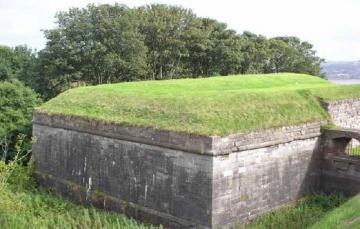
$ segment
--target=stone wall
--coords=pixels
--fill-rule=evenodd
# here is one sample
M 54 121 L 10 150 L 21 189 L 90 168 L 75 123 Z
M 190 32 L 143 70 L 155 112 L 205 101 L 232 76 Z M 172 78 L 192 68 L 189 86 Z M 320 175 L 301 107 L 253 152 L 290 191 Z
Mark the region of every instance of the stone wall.
M 345 99 L 347 100 L 331 101 L 323 102 L 323 106 L 327 109 L 331 117 L 332 122 L 337 126 L 348 128 L 360 129 L 360 99 Z
M 354 196 L 360 192 L 360 162 L 359 158 L 353 158 L 346 156 L 337 156 L 329 154 L 325 154 L 322 162 L 321 187 L 321 191 L 328 193 L 342 193 L 347 196 Z
M 323 130 L 321 144 L 320 143 L 321 165 L 320 190 L 327 193 L 332 193 L 339 192 L 348 196 L 352 196 L 360 192 L 360 157 L 349 154 L 349 150 L 351 153 L 351 142 L 355 139 L 360 140 L 360 130 L 354 129 L 342 128 L 338 128 L 335 129 Z
M 43 186 L 54 188 L 75 200 L 112 210 L 123 212 L 130 216 L 155 224 L 161 224 L 174 228 L 194 227 L 215 228 L 219 226 L 230 226 L 238 222 L 242 222 L 256 215 L 296 199 L 308 193 L 315 188 L 319 173 L 314 163 L 318 160 L 315 151 L 319 139 L 321 122 L 272 129 L 244 134 L 231 135 L 223 138 L 191 135 L 134 127 L 128 127 L 68 117 L 34 113 L 33 133 L 37 140 L 33 148 L 33 157 L 36 163 L 36 177 Z
M 34 124 L 33 131 L 37 141 L 33 148 L 33 158 L 36 162 L 37 178 L 44 185 L 50 187 L 57 187 L 58 191 L 78 201 L 85 203 L 96 201 L 96 205 L 112 210 L 117 210 L 147 222 L 166 225 L 172 228 L 179 228 L 192 225 L 198 228 L 211 226 L 212 157 L 132 142 L 77 131 Z M 97 200 L 100 194 L 101 201 Z
M 318 189 L 320 169 L 318 165 L 320 160 L 316 153 L 319 137 L 299 140 L 267 147 L 233 153 L 225 156 L 214 158 L 213 171 L 213 225 L 226 225 L 231 226 L 235 221 L 244 222 L 259 214 L 295 200 L 313 191 Z
M 360 145 L 359 140 L 349 137 L 341 137 L 334 139 L 324 136 L 322 147 L 322 161 L 321 165 L 322 169 L 321 180 L 321 190 L 327 193 L 340 192 L 344 193 L 346 195 L 351 196 L 359 192 L 360 192 L 360 166 L 359 159 L 346 155 L 346 147 L 355 147 Z M 356 129 L 360 129 L 360 99 L 347 99 L 336 101 L 324 102 L 323 105 L 328 111 L 334 124 L 339 127 Z

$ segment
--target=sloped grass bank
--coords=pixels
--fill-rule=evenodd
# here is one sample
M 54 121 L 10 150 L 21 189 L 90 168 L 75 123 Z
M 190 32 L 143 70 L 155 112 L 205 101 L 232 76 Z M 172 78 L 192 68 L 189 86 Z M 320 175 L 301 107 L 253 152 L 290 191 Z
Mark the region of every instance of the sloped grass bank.
M 326 80 L 304 74 L 282 73 L 280 74 L 246 75 L 219 77 L 214 77 L 199 79 L 188 79 L 157 81 L 145 81 L 82 87 L 66 91 L 37 109 L 40 112 L 52 114 L 63 114 L 69 116 L 78 116 L 88 119 L 92 119 L 122 124 L 148 127 L 206 135 L 214 135 L 223 136 L 233 133 L 248 132 L 254 130 L 291 125 L 328 119 L 328 113 L 320 106 L 319 97 L 328 100 L 360 97 L 360 85 L 350 86 L 342 86 L 333 84 Z
M 319 221 L 310 228 L 312 229 L 330 229 L 328 228 L 337 229 L 351 229 L 360 228 L 360 193 L 358 195 L 350 199 L 345 203 L 339 207 L 334 209 L 328 213 Z
M 309 196 L 298 201 L 295 205 L 283 207 L 276 211 L 270 212 L 265 214 L 258 217 L 249 224 L 240 226 L 236 229 L 297 229 L 314 228 L 320 228 L 312 226 L 324 217 L 327 217 L 327 213 L 332 210 L 335 209 L 345 202 L 346 199 L 340 194 L 329 195 L 321 194 L 317 194 Z M 332 227 L 322 227 L 325 228 L 334 228 Z

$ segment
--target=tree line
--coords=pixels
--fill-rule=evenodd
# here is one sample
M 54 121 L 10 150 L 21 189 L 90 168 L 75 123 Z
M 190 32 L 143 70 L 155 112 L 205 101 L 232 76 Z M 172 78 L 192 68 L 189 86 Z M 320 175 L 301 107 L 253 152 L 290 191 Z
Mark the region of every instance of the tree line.
M 313 45 L 296 37 L 289 36 L 269 38 L 246 31 L 240 34 L 228 28 L 225 24 L 209 18 L 198 17 L 191 10 L 176 6 L 156 4 L 132 8 L 120 4 L 108 5 L 90 5 L 84 8 L 73 8 L 56 14 L 56 28 L 45 30 L 44 34 L 47 40 L 46 45 L 42 50 L 34 51 L 25 46 L 10 47 L 0 46 L 0 138 L 12 143 L 18 134 L 26 132 L 30 137 L 30 123 L 33 107 L 53 97 L 69 88 L 81 85 L 91 85 L 129 81 L 173 79 L 188 77 L 205 77 L 215 75 L 245 74 L 252 73 L 295 72 L 321 76 L 320 65 L 323 60 L 316 55 Z M 12 147 L 0 140 L 0 146 Z
M 225 24 L 212 19 L 199 17 L 194 14 L 191 10 L 180 7 L 157 4 L 133 8 L 118 4 L 110 5 L 89 5 L 84 8 L 72 8 L 67 11 L 59 12 L 56 16 L 58 27 L 44 31 L 47 42 L 45 48 L 35 54 L 25 47 L 16 47 L 13 51 L 17 59 L 14 63 L 0 63 L 0 79 L 16 77 L 42 95 L 43 99 L 48 99 L 73 86 L 85 84 L 89 85 L 139 80 L 148 80 L 173 79 L 187 77 L 203 77 L 215 75 L 285 72 L 295 72 L 321 76 L 320 71 L 320 64 L 323 60 L 318 56 L 310 43 L 291 36 L 269 38 L 246 31 L 240 34 L 228 28 Z

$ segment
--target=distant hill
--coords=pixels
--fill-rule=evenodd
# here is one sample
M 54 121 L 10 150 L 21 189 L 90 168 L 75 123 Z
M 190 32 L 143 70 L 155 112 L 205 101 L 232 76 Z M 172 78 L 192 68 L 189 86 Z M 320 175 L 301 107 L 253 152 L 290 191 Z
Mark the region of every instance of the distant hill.
M 322 64 L 322 72 L 325 73 L 328 79 L 360 79 L 360 60 L 358 61 L 332 61 L 326 62 Z

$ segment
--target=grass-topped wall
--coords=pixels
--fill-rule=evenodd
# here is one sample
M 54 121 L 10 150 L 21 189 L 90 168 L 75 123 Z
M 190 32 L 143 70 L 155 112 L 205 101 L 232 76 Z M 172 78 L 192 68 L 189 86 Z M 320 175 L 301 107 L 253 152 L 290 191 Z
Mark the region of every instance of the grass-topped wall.
M 214 77 L 199 79 L 190 79 L 134 82 L 84 87 L 69 90 L 39 107 L 36 111 L 52 114 L 60 114 L 132 126 L 137 126 L 214 136 L 223 136 L 234 133 L 240 133 L 263 129 L 300 124 L 328 119 L 328 113 L 321 107 L 320 100 L 335 100 L 356 97 L 360 97 L 360 85 L 344 86 L 335 85 L 326 80 L 313 76 L 289 73 L 280 73 L 282 74 L 245 75 L 221 77 Z
M 324 170 L 324 153 L 331 153 L 332 149 L 323 152 L 324 141 L 321 127 L 327 123 L 348 128 L 359 128 L 360 108 L 360 86 L 338 86 L 320 78 L 307 75 L 282 73 L 278 74 L 237 76 L 159 81 L 147 81 L 104 85 L 71 89 L 38 108 L 33 117 L 33 135 L 36 139 L 33 149 L 33 158 L 36 164 L 35 176 L 41 185 L 58 191 L 77 201 L 111 210 L 118 211 L 146 222 L 163 225 L 170 228 L 228 228 L 237 223 L 247 222 L 258 215 L 333 185 L 333 175 Z M 356 170 L 349 168 L 349 174 Z M 336 187 L 349 187 L 340 184 Z

